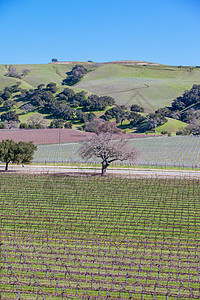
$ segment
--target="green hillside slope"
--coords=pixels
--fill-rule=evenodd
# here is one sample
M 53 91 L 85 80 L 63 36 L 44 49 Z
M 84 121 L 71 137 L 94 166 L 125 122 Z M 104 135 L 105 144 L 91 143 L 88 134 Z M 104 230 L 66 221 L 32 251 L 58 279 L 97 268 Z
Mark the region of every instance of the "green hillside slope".
M 185 90 L 189 89 L 195 84 L 200 84 L 200 69 L 195 67 L 180 67 L 160 65 L 146 64 L 138 62 L 140 64 L 121 62 L 117 62 L 101 64 L 78 62 L 57 63 L 28 65 L 13 65 L 17 72 L 22 74 L 25 69 L 29 70 L 28 74 L 21 79 L 5 76 L 9 69 L 10 65 L 0 65 L 0 90 L 6 87 L 12 86 L 19 82 L 21 83 L 20 88 L 28 90 L 37 88 L 40 84 L 46 85 L 53 81 L 57 86 L 57 90 L 53 97 L 58 97 L 59 93 L 68 86 L 62 84 L 63 79 L 67 77 L 66 73 L 72 69 L 76 64 L 81 64 L 88 69 L 88 73 L 78 83 L 69 87 L 76 93 L 83 90 L 90 94 L 95 94 L 99 96 L 110 96 L 114 98 L 116 103 L 126 105 L 129 109 L 132 104 L 138 104 L 144 108 L 144 114 L 153 112 L 157 109 L 166 106 L 170 106 L 174 99 L 182 95 Z M 45 119 L 48 126 L 55 117 L 49 110 L 36 105 L 35 110 L 28 113 L 23 111 L 21 107 L 27 100 L 19 99 L 17 93 L 13 95 L 14 105 L 11 109 L 15 110 L 19 117 L 20 122 L 27 122 L 31 115 L 38 113 Z M 168 118 L 168 122 L 164 125 L 157 128 L 157 132 L 166 131 L 173 133 L 188 124 L 172 119 Z M 74 128 L 79 127 L 83 121 L 79 122 L 78 118 L 72 123 Z M 124 126 L 131 131 L 130 122 L 128 119 L 124 121 Z M 0 116 L 6 111 L 3 102 L 0 106 Z M 95 110 L 96 116 L 102 115 L 102 111 Z
M 194 83 L 200 83 L 200 70 L 193 68 L 189 68 L 183 67 L 183 68 L 160 66 L 133 66 L 111 65 L 105 65 L 92 72 L 87 74 L 81 82 L 76 85 L 77 87 L 82 88 L 99 95 L 108 95 L 113 97 L 118 103 L 130 106 L 135 103 L 136 103 L 144 107 L 146 112 L 151 112 L 160 107 L 171 104 L 172 100 L 183 93 L 187 89 L 191 88 Z
M 145 109 L 146 112 L 152 112 L 153 110 L 170 104 L 173 99 L 182 94 L 185 90 L 190 88 L 195 83 L 200 83 L 200 70 L 194 67 L 184 67 L 180 68 L 176 67 L 157 65 L 147 65 L 149 66 L 137 65 L 105 64 L 106 65 L 100 65 L 94 71 L 90 72 L 84 77 L 82 81 L 75 85 L 72 89 L 79 90 L 85 89 L 90 93 L 94 93 L 98 95 L 108 95 L 113 97 L 117 103 L 129 106 L 135 103 L 142 105 Z M 73 66 L 73 64 L 70 65 L 66 64 L 40 64 L 36 65 L 13 65 L 19 73 L 25 68 L 29 69 L 30 73 L 22 80 L 11 78 L 4 76 L 8 67 L 9 66 L 0 65 L 0 89 L 13 85 L 17 81 L 21 81 L 21 87 L 26 89 L 33 88 L 42 83 L 46 84 L 52 81 L 61 87 L 61 83 L 64 78 L 66 78 L 66 72 L 70 70 Z
M 166 131 L 171 133 L 175 133 L 177 130 L 181 130 L 181 129 L 186 127 L 188 124 L 184 122 L 174 119 L 170 118 L 167 118 L 168 122 L 163 125 L 159 126 L 156 131 L 158 132 L 156 133 L 161 133 L 162 131 Z
M 61 85 L 62 80 L 66 77 L 66 72 L 71 69 L 71 66 L 63 65 L 44 64 L 42 65 L 13 65 L 14 69 L 15 67 L 18 72 L 20 72 L 25 68 L 30 70 L 30 73 L 22 80 L 11 78 L 4 76 L 6 72 L 6 67 L 4 66 L 0 66 L 0 87 L 1 89 L 7 85 L 10 86 L 17 81 L 21 81 L 25 88 L 28 84 L 29 88 L 34 88 L 38 85 L 42 83 L 42 84 L 46 84 L 50 82 L 54 82 L 58 85 Z

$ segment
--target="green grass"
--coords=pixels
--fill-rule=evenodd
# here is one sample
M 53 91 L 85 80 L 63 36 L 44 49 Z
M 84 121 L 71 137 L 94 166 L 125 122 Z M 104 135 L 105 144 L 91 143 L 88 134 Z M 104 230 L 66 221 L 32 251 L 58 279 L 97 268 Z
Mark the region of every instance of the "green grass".
M 83 88 L 99 95 L 108 95 L 114 97 L 117 103 L 130 106 L 135 103 L 142 105 L 145 109 L 146 112 L 152 112 L 152 110 L 166 105 L 170 105 L 173 99 L 182 94 L 185 90 L 190 88 L 195 83 L 200 83 L 200 71 L 194 68 L 191 71 L 187 68 L 178 69 L 177 67 L 161 66 L 133 66 L 111 65 L 103 65 L 95 71 L 87 74 L 81 82 L 75 86 Z
M 41 113 L 38 111 L 33 111 L 35 112 L 30 112 L 26 114 L 20 114 L 19 117 L 20 122 L 25 123 L 27 123 L 27 121 L 30 117 L 31 116 L 36 114 L 41 116 L 41 117 L 45 119 L 47 125 L 51 125 L 50 124 L 53 119 L 51 118 L 49 118 L 49 114 Z
M 50 82 L 55 82 L 61 89 L 61 84 L 63 79 L 67 77 L 66 72 L 70 71 L 72 69 L 73 65 L 66 65 L 44 64 L 27 64 L 25 65 L 13 65 L 14 68 L 16 68 L 17 72 L 22 72 L 23 69 L 29 69 L 30 71 L 27 76 L 26 76 L 21 80 L 4 76 L 6 72 L 6 68 L 4 65 L 0 65 L 0 88 L 2 88 L 6 86 L 7 85 L 11 85 L 19 81 L 22 83 L 22 87 L 28 89 L 32 88 L 36 88 L 39 84 L 45 84 L 45 85 Z
M 120 289 L 122 299 L 128 299 L 131 291 L 133 299 L 147 299 L 152 299 L 151 293 L 156 291 L 156 299 L 166 299 L 168 282 L 170 292 L 168 296 L 169 300 L 177 299 L 178 295 L 182 299 L 198 299 L 199 293 L 199 279 L 198 270 L 200 234 L 200 206 L 199 199 L 200 189 L 199 180 L 183 179 L 132 179 L 92 177 L 1 174 L 0 204 L 2 249 L 2 260 L 1 281 L 4 285 L 2 291 L 2 298 L 16 299 L 16 293 L 20 292 L 20 299 L 36 299 L 39 290 L 41 300 L 44 294 L 47 299 L 62 299 L 61 292 L 62 286 L 65 297 L 76 299 L 92 296 L 116 299 L 120 298 Z M 99 281 L 101 288 L 99 293 Z
M 185 127 L 189 125 L 188 124 L 184 122 L 174 119 L 171 118 L 167 118 L 168 122 L 163 125 L 160 126 L 156 128 L 157 133 L 161 133 L 162 131 L 166 131 L 171 133 L 175 133 L 178 130 L 180 130 Z

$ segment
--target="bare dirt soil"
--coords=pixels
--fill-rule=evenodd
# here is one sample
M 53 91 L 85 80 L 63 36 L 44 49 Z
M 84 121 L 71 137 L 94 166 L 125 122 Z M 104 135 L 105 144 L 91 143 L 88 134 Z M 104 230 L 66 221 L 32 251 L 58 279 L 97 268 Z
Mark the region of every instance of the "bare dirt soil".
M 79 131 L 72 129 L 33 129 L 29 130 L 19 129 L 14 130 L 8 129 L 10 130 L 0 130 L 0 141 L 8 139 L 12 139 L 16 142 L 22 141 L 26 142 L 33 141 L 33 143 L 37 145 L 40 144 L 52 144 L 61 143 L 74 142 L 83 141 L 94 135 L 91 133 L 87 133 Z
M 80 131 L 73 129 L 56 129 L 58 128 L 53 129 L 47 128 L 49 129 L 31 129 L 27 130 L 23 129 L 16 129 L 0 130 L 0 141 L 8 139 L 12 139 L 16 142 L 22 141 L 26 142 L 33 141 L 33 143 L 37 145 L 42 144 L 55 144 L 73 142 L 85 141 L 89 138 L 93 137 L 95 133 L 85 132 Z M 154 136 L 153 134 L 143 135 L 145 134 L 122 134 L 116 137 L 119 138 L 145 138 Z M 159 137 L 160 135 L 155 136 Z

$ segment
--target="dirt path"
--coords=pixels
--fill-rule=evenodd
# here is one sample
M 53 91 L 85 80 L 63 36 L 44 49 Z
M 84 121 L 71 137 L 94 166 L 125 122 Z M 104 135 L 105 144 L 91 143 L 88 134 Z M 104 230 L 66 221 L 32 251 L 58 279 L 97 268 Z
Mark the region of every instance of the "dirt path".
M 140 90 L 145 88 L 149 88 L 149 85 L 145 84 L 142 84 L 145 86 L 141 87 L 133 88 L 130 89 L 117 91 L 105 93 L 106 94 L 102 94 L 102 96 L 105 96 L 110 94 L 121 93 L 132 91 Z
M 107 174 L 113 176 L 135 177 L 156 178 L 189 178 L 194 179 L 192 178 L 200 179 L 200 171 L 180 170 L 176 170 L 154 169 L 130 168 L 110 168 L 107 170 Z M 101 168 L 97 167 L 83 167 L 83 168 L 71 166 L 47 166 L 29 165 L 24 167 L 16 165 L 10 165 L 8 173 L 12 172 L 16 173 L 39 174 L 50 174 L 71 175 L 69 174 L 76 175 L 86 175 L 88 174 L 93 175 L 97 175 L 101 173 Z M 4 173 L 5 166 L 0 164 L 0 171 Z

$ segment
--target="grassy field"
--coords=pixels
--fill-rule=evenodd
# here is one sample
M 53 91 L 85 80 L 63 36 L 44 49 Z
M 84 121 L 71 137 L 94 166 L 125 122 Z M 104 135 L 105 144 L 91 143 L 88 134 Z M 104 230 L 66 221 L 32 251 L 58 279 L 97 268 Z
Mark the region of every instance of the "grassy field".
M 200 167 L 200 137 L 190 136 L 178 136 L 168 137 L 167 136 L 163 137 L 140 138 L 130 139 L 131 145 L 139 150 L 141 154 L 141 159 L 139 163 L 140 165 L 151 166 L 158 166 L 181 167 Z M 35 153 L 34 158 L 34 162 L 45 163 L 69 163 L 73 164 L 82 163 L 98 163 L 101 161 L 97 159 L 83 160 L 79 155 L 79 151 L 80 143 L 65 143 L 67 144 L 42 145 L 38 145 L 38 149 Z M 128 167 L 134 165 L 134 162 L 129 162 L 125 161 L 120 164 Z
M 93 71 L 88 73 L 80 83 L 77 84 L 72 88 L 76 91 L 85 90 L 89 93 L 94 93 L 100 95 L 108 95 L 114 97 L 114 98 L 118 104 L 123 104 L 130 106 L 134 103 L 140 104 L 144 107 L 146 112 L 151 112 L 156 109 L 170 104 L 172 100 L 183 93 L 187 89 L 191 88 L 194 83 L 199 84 L 200 80 L 200 70 L 193 67 L 184 67 L 180 68 L 176 67 L 159 65 L 157 66 L 141 66 L 135 65 L 129 66 L 114 64 L 100 66 Z M 50 82 L 54 82 L 62 89 L 61 83 L 64 78 L 66 78 L 66 72 L 70 70 L 73 65 L 51 64 L 45 64 L 41 65 L 13 65 L 20 72 L 25 68 L 29 68 L 30 72 L 23 80 L 14 79 L 4 76 L 8 67 L 0 64 L 0 89 L 6 86 L 10 86 L 20 80 L 23 88 L 34 88 L 41 83 L 46 84 Z
M 46 176 L 1 174 L 0 206 L 1 216 L 2 261 L 1 282 L 2 300 L 19 299 L 107 299 L 200 299 L 200 268 L 199 264 L 200 252 L 200 185 L 198 180 L 178 179 L 169 180 L 161 179 L 129 179 L 90 177 Z
M 133 66 L 111 65 L 106 65 L 99 68 L 95 71 L 87 74 L 81 82 L 76 85 L 77 87 L 82 88 L 99 95 L 108 95 L 114 97 L 117 103 L 124 104 L 130 106 L 134 103 L 136 103 L 144 107 L 146 112 L 151 112 L 158 108 L 166 105 L 170 105 L 173 99 L 182 94 L 185 90 L 190 88 L 195 83 L 200 83 L 200 70 L 193 68 L 181 68 L 165 66 Z
M 171 133 L 175 133 L 180 129 L 185 128 L 188 124 L 184 122 L 171 118 L 167 118 L 168 122 L 163 125 L 159 126 L 156 131 L 158 132 L 156 133 L 161 133 L 162 131 L 166 131 Z

